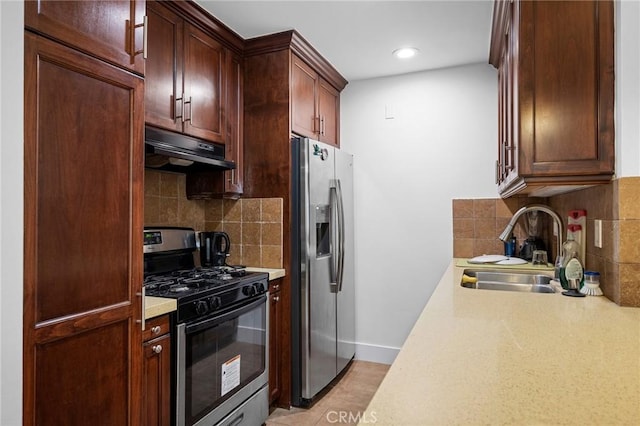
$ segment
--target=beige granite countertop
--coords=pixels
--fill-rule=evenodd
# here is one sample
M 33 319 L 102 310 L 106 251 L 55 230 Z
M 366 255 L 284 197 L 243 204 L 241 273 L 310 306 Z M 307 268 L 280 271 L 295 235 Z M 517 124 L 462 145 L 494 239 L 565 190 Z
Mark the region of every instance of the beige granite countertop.
M 246 267 L 246 271 L 249 272 L 265 272 L 269 274 L 269 280 L 273 280 L 275 279 L 285 277 L 286 273 L 285 269 L 271 268 Z
M 361 424 L 392 425 L 402 426 L 499 424 L 540 425 L 574 424 L 579 425 L 636 425 L 640 420 L 640 308 L 622 308 L 603 297 L 570 298 L 559 294 L 523 293 L 462 288 L 459 284 L 463 269 L 454 259 L 443 276 L 374 397 L 361 418 Z
M 145 296 L 145 320 L 152 318 L 175 311 L 177 308 L 177 304 L 175 299 L 158 297 L 149 296 Z

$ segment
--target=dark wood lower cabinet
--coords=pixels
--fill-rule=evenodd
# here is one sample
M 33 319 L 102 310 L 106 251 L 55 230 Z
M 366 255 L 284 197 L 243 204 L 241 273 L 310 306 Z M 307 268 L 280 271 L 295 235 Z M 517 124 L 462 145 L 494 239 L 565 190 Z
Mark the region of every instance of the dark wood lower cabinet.
M 144 359 L 143 376 L 144 385 L 143 398 L 145 418 L 142 425 L 151 426 L 170 426 L 171 406 L 171 337 L 168 331 L 169 327 L 168 315 L 151 320 L 147 324 L 147 329 L 150 333 L 145 332 L 145 336 L 160 336 L 153 338 L 145 339 L 143 345 Z
M 277 280 L 270 284 L 269 307 L 269 394 L 269 400 L 270 404 L 274 404 L 280 396 L 281 390 L 281 386 L 280 377 L 282 373 L 281 363 L 282 353 L 282 328 L 281 323 L 282 309 L 280 285 L 282 280 Z
M 280 286 L 283 281 L 279 279 L 269 284 L 269 404 L 276 404 L 282 390 L 282 385 L 279 378 L 282 374 L 282 369 L 281 365 L 282 359 L 282 311 L 280 297 L 281 297 Z

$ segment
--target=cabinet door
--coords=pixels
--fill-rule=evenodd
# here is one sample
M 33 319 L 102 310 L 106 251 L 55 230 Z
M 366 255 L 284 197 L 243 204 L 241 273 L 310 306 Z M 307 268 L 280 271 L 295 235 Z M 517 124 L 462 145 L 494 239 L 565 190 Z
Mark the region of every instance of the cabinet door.
M 170 381 L 171 375 L 171 355 L 170 346 L 171 342 L 170 335 L 167 334 L 158 338 L 145 342 L 143 346 L 144 356 L 144 366 L 143 370 L 144 380 L 144 388 L 143 397 L 145 406 L 144 410 L 145 420 L 143 424 L 147 426 L 170 426 L 171 404 L 171 385 Z
M 613 51 L 613 1 L 552 2 L 519 2 L 522 33 L 520 39 L 520 51 L 529 53 L 520 58 L 521 97 L 520 102 L 521 134 L 520 147 L 522 156 L 528 160 L 521 163 L 520 175 L 593 175 L 613 171 L 614 161 L 613 136 L 613 73 L 614 68 Z
M 498 72 L 499 92 L 499 124 L 498 157 L 496 175 L 496 183 L 503 184 L 512 180 L 516 176 L 517 166 L 516 156 L 517 148 L 517 138 L 514 129 L 515 109 L 515 75 L 514 71 L 515 57 L 514 50 L 516 35 L 513 19 L 513 3 L 507 2 L 505 8 L 504 27 L 501 31 L 502 36 L 499 68 Z
M 225 51 L 220 43 L 194 26 L 186 23 L 185 27 L 184 54 L 184 73 L 183 77 L 185 110 L 184 132 L 188 134 L 215 142 L 225 143 L 225 130 L 223 108 L 225 102 L 224 95 L 224 81 Z
M 92 55 L 139 73 L 144 74 L 144 60 L 142 54 L 143 44 L 145 0 L 82 1 L 30 0 L 25 2 L 25 26 L 52 37 Z
M 504 57 L 502 56 L 498 70 L 498 88 L 499 92 L 498 99 L 498 146 L 496 166 L 496 184 L 501 184 L 504 179 L 504 150 L 506 133 L 505 130 L 505 113 L 506 109 L 505 106 L 506 102 L 505 79 Z
M 145 88 L 145 122 L 169 130 L 182 131 L 182 70 L 183 20 L 157 2 L 147 2 L 148 28 L 148 55 L 146 63 Z
M 319 98 L 318 102 L 320 118 L 319 137 L 320 141 L 339 147 L 339 96 L 339 92 L 328 83 L 320 78 L 318 94 Z
M 281 318 L 281 304 L 280 297 L 281 293 L 279 288 L 280 279 L 275 284 L 271 284 L 270 296 L 269 329 L 269 400 L 271 404 L 279 398 L 281 390 L 281 384 L 280 380 L 281 370 L 280 363 L 282 348 L 282 342 L 281 335 L 282 331 Z
M 319 121 L 316 102 L 317 97 L 318 77 L 317 73 L 295 55 L 292 55 L 291 88 L 291 97 L 292 131 L 300 135 L 312 138 L 317 138 L 318 126 L 317 122 Z
M 224 188 L 226 196 L 240 196 L 243 192 L 243 100 L 243 74 L 242 59 L 236 55 L 229 55 L 229 60 L 227 84 L 227 105 L 226 112 L 227 134 L 225 158 L 236 163 L 236 169 L 224 172 Z
M 135 322 L 141 318 L 142 257 L 143 203 L 143 78 L 45 38 L 25 32 L 25 40 L 24 271 L 24 424 L 139 424 L 141 410 L 140 403 L 142 350 L 140 325 Z
M 227 55 L 227 86 L 225 116 L 227 137 L 225 147 L 225 158 L 236 163 L 236 169 L 228 171 L 201 171 L 188 173 L 186 179 L 186 194 L 189 199 L 227 198 L 236 199 L 243 194 L 243 178 L 244 174 L 243 161 L 244 146 L 243 139 L 243 75 L 242 58 L 236 55 Z

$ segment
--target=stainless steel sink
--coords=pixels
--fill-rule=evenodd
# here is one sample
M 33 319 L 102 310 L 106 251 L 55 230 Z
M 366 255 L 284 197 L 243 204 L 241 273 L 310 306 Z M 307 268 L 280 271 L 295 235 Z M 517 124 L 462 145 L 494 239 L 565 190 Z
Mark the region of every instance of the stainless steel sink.
M 523 292 L 546 293 L 555 293 L 555 289 L 550 283 L 552 277 L 532 271 L 495 270 L 465 269 L 462 277 L 461 286 L 466 288 Z

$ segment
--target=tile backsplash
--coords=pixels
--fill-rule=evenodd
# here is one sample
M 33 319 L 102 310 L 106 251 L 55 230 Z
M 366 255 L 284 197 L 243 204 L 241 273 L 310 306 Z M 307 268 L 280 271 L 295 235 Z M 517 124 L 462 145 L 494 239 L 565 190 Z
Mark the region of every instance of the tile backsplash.
M 452 204 L 453 228 L 453 257 L 468 258 L 484 254 L 500 254 L 504 252 L 504 246 L 498 237 L 512 216 L 520 207 L 535 203 L 546 204 L 558 213 L 563 221 L 565 232 L 567 224 L 567 215 L 570 210 L 579 209 L 587 211 L 586 250 L 585 269 L 597 271 L 601 274 L 600 283 L 605 296 L 619 305 L 640 307 L 640 177 L 627 177 L 614 180 L 609 185 L 599 185 L 547 198 L 530 198 L 523 195 L 506 199 L 455 199 Z M 541 235 L 551 250 L 555 250 L 556 244 L 552 231 L 551 221 L 547 214 Z M 603 243 L 601 248 L 594 247 L 594 220 L 602 220 Z M 514 232 L 520 245 L 527 235 L 521 218 Z M 548 259 L 554 259 L 556 253 L 552 253 Z
M 283 200 L 279 198 L 264 198 L 260 199 L 218 200 L 206 200 L 205 205 L 205 231 L 225 231 L 229 236 L 232 244 L 228 263 L 271 268 L 282 268 L 283 210 Z
M 278 198 L 228 200 L 224 199 L 204 200 L 187 200 L 185 190 L 186 176 L 182 174 L 145 170 L 145 209 L 144 214 L 145 226 L 180 226 L 191 227 L 198 231 L 223 231 L 229 234 L 231 245 L 230 255 L 227 264 L 240 264 L 257 267 L 282 268 L 283 210 L 283 200 Z
M 622 306 L 640 306 L 640 177 L 624 177 L 613 181 L 608 185 L 600 185 L 578 191 L 551 197 L 548 204 L 557 211 L 564 212 L 573 208 L 587 209 L 587 227 L 586 268 L 600 272 L 601 276 L 600 283 L 605 296 Z M 594 221 L 597 219 L 602 221 L 603 243 L 601 249 L 594 246 Z
M 504 243 L 498 239 L 499 234 L 503 231 L 513 215 L 519 208 L 529 204 L 546 204 L 546 198 L 513 197 L 508 199 L 455 199 L 452 204 L 453 220 L 453 257 L 468 258 L 488 254 L 504 254 Z M 527 231 L 520 220 L 518 225 L 514 229 L 514 234 L 517 239 L 517 245 L 520 246 L 527 236 Z M 540 217 L 541 237 L 549 244 L 546 228 L 547 217 Z M 555 238 L 551 243 L 555 247 Z

